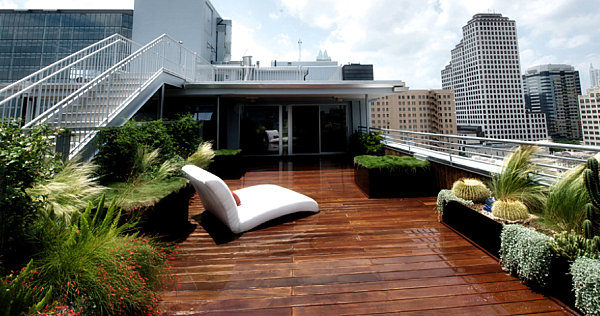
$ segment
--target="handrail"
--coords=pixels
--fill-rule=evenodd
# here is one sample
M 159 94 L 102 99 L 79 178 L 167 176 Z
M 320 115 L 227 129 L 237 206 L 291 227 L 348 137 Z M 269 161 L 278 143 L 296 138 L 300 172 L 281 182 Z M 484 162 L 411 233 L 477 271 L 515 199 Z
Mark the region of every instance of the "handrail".
M 32 121 L 65 97 L 79 89 L 83 81 L 87 81 L 101 73 L 129 54 L 134 46 L 139 45 L 119 34 L 115 34 L 76 52 L 0 90 L 0 120 L 23 118 L 25 123 Z
M 538 174 L 543 184 L 550 184 L 562 173 L 577 165 L 585 163 L 586 159 L 600 152 L 600 147 L 568 144 L 539 142 L 456 135 L 442 134 L 378 128 L 360 126 L 359 131 L 370 131 L 382 134 L 384 144 L 418 156 L 445 162 L 454 165 L 458 161 L 473 168 L 483 168 L 487 170 L 499 170 L 506 155 L 512 153 L 517 145 L 533 145 L 543 149 L 534 156 L 533 161 L 541 170 Z M 568 150 L 569 154 L 560 154 Z

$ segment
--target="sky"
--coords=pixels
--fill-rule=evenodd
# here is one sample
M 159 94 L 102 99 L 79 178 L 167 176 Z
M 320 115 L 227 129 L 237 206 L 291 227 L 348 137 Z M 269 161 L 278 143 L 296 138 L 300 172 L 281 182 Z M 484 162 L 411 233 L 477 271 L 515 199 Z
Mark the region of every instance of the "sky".
M 298 41 L 302 40 L 301 51 L 302 60 L 315 60 L 319 50 L 326 50 L 331 58 L 341 64 L 354 63 L 373 64 L 375 80 L 402 80 L 412 89 L 433 89 L 441 87 L 441 71 L 450 59 L 450 52 L 462 39 L 462 27 L 477 13 L 497 12 L 516 21 L 522 72 L 533 66 L 544 64 L 569 64 L 579 70 L 583 93 L 590 86 L 589 69 L 591 62 L 596 69 L 600 68 L 600 3 L 595 0 L 372 0 L 211 0 L 221 17 L 233 20 L 232 49 L 232 60 L 241 60 L 242 56 L 249 55 L 266 66 L 274 60 L 297 61 L 300 55 Z M 132 9 L 135 2 L 130 0 L 0 0 L 0 8 L 11 9 Z

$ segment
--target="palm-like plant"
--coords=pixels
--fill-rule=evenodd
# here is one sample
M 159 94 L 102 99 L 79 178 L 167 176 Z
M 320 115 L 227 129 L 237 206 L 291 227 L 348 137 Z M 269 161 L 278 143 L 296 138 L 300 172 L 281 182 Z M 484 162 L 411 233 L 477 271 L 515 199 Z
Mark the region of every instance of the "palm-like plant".
M 520 201 L 525 204 L 531 213 L 539 213 L 544 210 L 546 197 L 545 195 L 546 187 L 536 182 L 534 178 L 535 174 L 539 171 L 538 167 L 532 162 L 532 157 L 539 151 L 537 146 L 523 145 L 518 148 L 510 155 L 505 158 L 501 172 L 493 176 L 489 186 L 496 200 L 515 200 Z

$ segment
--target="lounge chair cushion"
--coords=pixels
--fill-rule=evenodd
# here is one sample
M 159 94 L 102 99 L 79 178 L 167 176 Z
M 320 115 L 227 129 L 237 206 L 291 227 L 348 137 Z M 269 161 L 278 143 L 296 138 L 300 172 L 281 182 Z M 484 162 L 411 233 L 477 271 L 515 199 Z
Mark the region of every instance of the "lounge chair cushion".
M 242 201 L 242 205 L 237 206 L 229 188 L 220 178 L 205 170 L 193 165 L 187 165 L 182 168 L 199 195 L 206 209 L 212 213 L 231 229 L 236 234 L 249 230 L 263 223 L 281 216 L 301 211 L 318 212 L 318 204 L 312 199 L 302 194 L 276 185 L 267 184 L 253 186 L 234 191 Z

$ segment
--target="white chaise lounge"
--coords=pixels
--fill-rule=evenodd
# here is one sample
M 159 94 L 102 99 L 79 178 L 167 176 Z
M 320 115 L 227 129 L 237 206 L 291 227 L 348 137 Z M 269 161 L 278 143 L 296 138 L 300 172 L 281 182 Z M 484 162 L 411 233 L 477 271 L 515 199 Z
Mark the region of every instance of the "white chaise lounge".
M 182 169 L 200 197 L 205 208 L 230 228 L 233 233 L 238 234 L 249 230 L 261 224 L 284 215 L 299 212 L 318 212 L 318 204 L 311 198 L 291 190 L 275 185 L 267 184 L 248 187 L 233 191 L 239 198 L 241 204 L 238 206 L 231 191 L 222 179 L 207 171 L 193 165 L 186 165 Z

